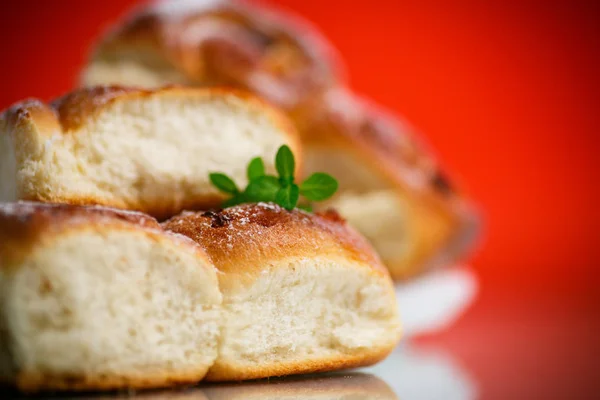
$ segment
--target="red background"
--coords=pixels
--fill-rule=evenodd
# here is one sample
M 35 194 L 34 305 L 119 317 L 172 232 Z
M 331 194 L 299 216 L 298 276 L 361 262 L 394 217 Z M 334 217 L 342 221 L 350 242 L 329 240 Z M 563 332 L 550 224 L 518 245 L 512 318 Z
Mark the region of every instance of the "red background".
M 340 50 L 347 64 L 352 87 L 403 114 L 426 135 L 448 167 L 461 177 L 462 182 L 486 213 L 487 226 L 483 245 L 472 261 L 483 283 L 479 301 L 450 331 L 420 340 L 423 346 L 442 347 L 452 352 L 477 381 L 483 398 L 535 397 L 548 398 L 591 394 L 599 354 L 599 263 L 598 158 L 600 131 L 600 12 L 599 2 L 467 1 L 417 1 L 372 0 L 358 3 L 350 0 L 274 0 L 269 2 L 299 12 L 321 28 Z M 136 1 L 103 0 L 1 1 L 0 10 L 0 108 L 31 95 L 48 99 L 71 89 L 94 37 Z

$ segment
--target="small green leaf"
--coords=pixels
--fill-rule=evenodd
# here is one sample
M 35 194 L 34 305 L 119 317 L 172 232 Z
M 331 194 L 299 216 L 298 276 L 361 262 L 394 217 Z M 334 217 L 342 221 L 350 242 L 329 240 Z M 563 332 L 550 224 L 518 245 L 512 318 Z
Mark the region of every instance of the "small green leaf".
M 329 198 L 337 191 L 338 183 L 333 177 L 325 173 L 314 173 L 300 185 L 300 191 L 304 197 L 310 200 L 317 201 L 325 200 Z
M 293 184 L 281 189 L 276 193 L 275 202 L 281 206 L 288 210 L 293 210 L 296 205 L 299 198 L 299 187 L 295 184 Z
M 209 176 L 211 183 L 218 189 L 222 192 L 231 194 L 235 194 L 239 192 L 236 185 L 234 181 L 226 175 L 221 173 L 210 173 Z
M 255 202 L 264 201 L 264 202 L 275 201 L 276 195 L 281 187 L 279 181 L 276 177 L 272 176 L 266 176 L 266 175 L 257 178 L 251 181 L 245 191 L 247 197 L 249 201 Z
M 246 198 L 243 193 L 238 193 L 229 199 L 223 202 L 222 205 L 223 208 L 226 208 L 241 204 L 247 202 Z
M 247 171 L 247 176 L 249 181 L 251 181 L 257 178 L 261 177 L 265 175 L 265 169 L 263 160 L 259 157 L 255 157 L 257 158 L 252 159 L 248 166 Z
M 282 145 L 279 149 L 276 155 L 275 164 L 276 164 L 276 168 L 279 174 L 280 178 L 293 182 L 295 166 L 295 162 L 294 157 L 290 149 L 287 145 Z

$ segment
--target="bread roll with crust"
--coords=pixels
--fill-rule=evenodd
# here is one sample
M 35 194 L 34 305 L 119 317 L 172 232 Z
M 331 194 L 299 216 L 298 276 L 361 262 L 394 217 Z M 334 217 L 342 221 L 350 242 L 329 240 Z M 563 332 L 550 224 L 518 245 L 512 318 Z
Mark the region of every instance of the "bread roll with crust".
M 162 231 L 156 220 L 143 214 L 96 207 L 26 203 L 0 204 L 0 381 L 12 384 L 25 391 L 52 390 L 100 390 L 126 388 L 150 388 L 200 381 L 217 356 L 221 299 L 215 268 L 203 250 L 187 238 Z
M 296 116 L 296 121 L 304 121 L 310 116 L 322 91 L 339 81 L 342 75 L 339 59 L 332 47 L 308 22 L 287 13 L 234 0 L 165 0 L 153 2 L 150 6 L 136 12 L 101 39 L 82 75 L 82 84 L 86 86 L 102 84 L 123 84 L 153 87 L 171 83 L 190 85 L 229 85 L 250 90 Z
M 318 215 L 296 210 L 290 212 L 270 202 L 237 206 L 218 212 L 184 213 L 162 224 L 165 229 L 190 237 L 205 249 L 220 272 L 219 281 L 224 301 L 219 356 L 205 378 L 210 381 L 244 380 L 284 375 L 327 371 L 373 364 L 387 356 L 399 340 L 399 323 L 393 284 L 386 269 L 368 243 L 333 211 Z
M 420 141 L 408 124 L 374 104 L 356 96 L 346 89 L 340 87 L 327 92 L 317 121 L 303 133 L 306 174 L 324 170 L 339 180 L 339 194 L 325 207 L 334 207 L 356 228 L 368 238 L 378 252 L 394 279 L 406 279 L 431 267 L 452 262 L 464 255 L 473 244 L 479 225 L 476 210 L 455 187 L 425 144 Z
M 47 105 L 38 100 L 25 100 L 0 114 L 0 201 L 30 200 L 84 205 L 95 204 L 143 211 L 160 218 L 171 216 L 185 209 L 199 209 L 219 205 L 224 198 L 209 181 L 209 171 L 225 172 L 241 185 L 246 183 L 246 164 L 255 156 L 263 157 L 267 170 L 273 172 L 275 153 L 282 144 L 288 144 L 301 161 L 301 154 L 295 130 L 284 116 L 258 99 L 244 93 L 226 90 L 170 87 L 154 90 L 147 90 L 119 87 L 96 87 L 73 92 Z

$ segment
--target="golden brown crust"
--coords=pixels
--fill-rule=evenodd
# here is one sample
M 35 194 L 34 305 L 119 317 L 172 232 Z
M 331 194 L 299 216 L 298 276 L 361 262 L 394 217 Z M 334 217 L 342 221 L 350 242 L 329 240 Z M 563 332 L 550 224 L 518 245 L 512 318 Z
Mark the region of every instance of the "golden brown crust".
M 80 207 L 66 204 L 56 204 L 21 201 L 14 203 L 0 203 L 0 226 L 5 230 L 9 230 L 23 226 L 35 229 L 45 224 L 55 224 L 73 220 L 79 218 L 86 218 L 88 221 L 113 219 L 120 220 L 144 227 L 158 229 L 161 227 L 154 218 L 144 213 L 132 211 L 128 211 L 105 207 L 93 206 Z
M 47 237 L 51 238 L 63 231 L 69 229 L 85 229 L 90 226 L 98 228 L 103 227 L 113 227 L 143 232 L 150 235 L 156 240 L 163 238 L 192 247 L 204 261 L 208 261 L 207 255 L 194 242 L 183 236 L 175 236 L 168 232 L 163 231 L 155 218 L 143 213 L 96 206 L 77 206 L 65 204 L 54 204 L 34 202 L 20 202 L 16 203 L 0 203 L 0 262 L 0 268 L 15 264 L 21 257 L 26 257 L 29 251 L 41 240 Z
M 177 199 L 170 197 L 165 197 L 162 202 L 155 202 L 149 203 L 141 199 L 137 203 L 128 202 L 115 198 L 108 198 L 92 196 L 68 195 L 64 194 L 52 196 L 44 196 L 37 194 L 33 196 L 24 196 L 22 200 L 35 202 L 62 203 L 77 206 L 84 206 L 95 205 L 126 210 L 136 211 L 146 213 L 160 220 L 167 219 L 173 215 L 173 210 L 189 210 L 189 211 L 209 209 L 223 202 L 224 196 L 217 194 L 209 194 L 192 197 L 188 197 L 184 199 Z
M 416 135 L 406 123 L 386 111 L 355 96 L 346 89 L 336 88 L 328 93 L 324 100 L 318 121 L 311 129 L 302 132 L 303 140 L 308 144 L 314 146 L 343 147 L 371 165 L 387 178 L 392 187 L 410 188 L 443 202 L 457 194 L 453 184 L 441 170 L 430 149 L 417 139 Z
M 118 57 L 124 50 L 133 49 L 151 52 L 166 61 L 189 78 L 191 83 L 214 85 L 232 85 L 250 90 L 289 110 L 311 101 L 311 98 L 336 82 L 341 74 L 338 60 L 332 47 L 306 22 L 282 13 L 236 1 L 220 1 L 199 9 L 182 12 L 166 12 L 165 7 L 151 7 L 135 15 L 121 27 L 107 37 L 96 52 L 95 59 L 102 60 Z
M 14 129 L 22 128 L 24 125 L 31 124 L 35 117 L 36 122 L 45 127 L 44 131 L 51 132 L 60 132 L 61 128 L 58 118 L 54 110 L 40 100 L 31 98 L 17 103 L 0 113 L 0 125 L 5 128 L 0 130 L 0 134 L 8 134 Z
M 361 352 L 354 355 L 341 355 L 335 358 L 330 357 L 324 358 L 317 358 L 310 360 L 305 360 L 294 363 L 285 362 L 278 365 L 271 364 L 267 367 L 248 368 L 246 372 L 242 371 L 236 366 L 229 366 L 221 364 L 216 364 L 210 368 L 204 380 L 213 382 L 226 381 L 233 381 L 254 379 L 267 377 L 324 372 L 368 366 L 372 365 L 384 359 L 391 353 L 395 346 L 395 343 L 388 347 L 369 352 Z
M 246 275 L 259 272 L 264 266 L 283 259 L 321 257 L 334 257 L 368 267 L 376 274 L 387 275 L 387 270 L 381 263 L 377 255 L 365 239 L 350 227 L 333 212 L 321 214 L 311 214 L 298 210 L 288 211 L 273 203 L 243 204 L 242 205 L 215 212 L 194 213 L 186 212 L 163 223 L 163 229 L 185 235 L 198 243 L 206 250 L 219 270 L 227 274 L 238 275 Z
M 29 393 L 52 390 L 69 391 L 103 391 L 125 389 L 150 389 L 171 387 L 181 385 L 195 384 L 202 380 L 208 369 L 204 367 L 194 371 L 176 372 L 166 370 L 152 374 L 142 374 L 134 372 L 125 372 L 114 376 L 108 375 L 95 376 L 89 375 L 67 375 L 21 372 L 17 377 L 15 385 L 21 391 Z
M 117 86 L 101 86 L 77 90 L 57 99 L 51 103 L 51 107 L 56 114 L 62 127 L 63 132 L 74 131 L 86 123 L 88 119 L 114 100 L 127 95 L 138 95 L 136 96 L 150 95 L 152 92 L 144 90 Z
M 243 100 L 251 107 L 255 107 L 266 115 L 292 139 L 297 141 L 295 130 L 290 121 L 279 112 L 262 100 L 247 92 L 240 90 L 225 88 L 191 88 L 172 85 L 150 90 L 119 86 L 101 86 L 78 89 L 66 95 L 55 100 L 47 105 L 36 99 L 29 99 L 15 104 L 0 114 L 0 119 L 4 120 L 10 130 L 25 121 L 31 121 L 38 125 L 40 133 L 64 133 L 75 132 L 82 126 L 88 123 L 105 108 L 113 102 L 129 99 L 156 96 L 195 97 L 200 98 L 223 97 L 229 96 Z M 62 128 L 57 132 L 56 127 Z

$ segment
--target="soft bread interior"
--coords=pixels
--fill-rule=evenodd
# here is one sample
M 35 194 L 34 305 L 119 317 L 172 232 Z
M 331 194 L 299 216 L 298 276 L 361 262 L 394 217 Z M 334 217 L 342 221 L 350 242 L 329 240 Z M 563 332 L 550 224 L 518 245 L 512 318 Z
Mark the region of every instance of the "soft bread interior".
M 393 289 L 387 277 L 374 274 L 365 266 L 349 264 L 347 260 L 317 259 L 296 259 L 266 267 L 251 285 L 237 285 L 227 284 L 229 290 L 224 290 L 224 310 L 222 334 L 218 359 L 207 375 L 207 379 L 227 380 L 231 378 L 240 379 L 311 371 L 313 363 L 319 369 L 329 360 L 357 360 L 366 353 L 381 357 L 398 341 L 399 327 Z
M 406 257 L 413 247 L 415 238 L 409 234 L 411 230 L 411 217 L 408 212 L 408 208 L 403 199 L 391 190 L 382 190 L 362 194 L 346 192 L 338 197 L 329 204 L 341 213 L 347 220 L 353 226 L 363 234 L 373 245 L 383 261 L 389 263 Z
M 36 385 L 36 379 L 48 374 L 59 380 L 69 378 L 70 387 L 92 382 L 97 386 L 104 382 L 109 386 L 139 380 L 158 385 L 164 384 L 163 380 L 174 376 L 199 380 L 217 356 L 217 349 L 220 294 L 212 267 L 201 268 L 195 250 L 184 251 L 171 243 L 164 244 L 142 232 L 123 230 L 104 231 L 88 229 L 69 231 L 36 248 L 18 267 L 4 266 L 0 267 L 1 324 L 6 348 L 0 354 L 1 375 L 4 380 L 16 378 L 20 385 Z M 20 371 L 16 377 L 8 372 Z
M 304 147 L 305 153 L 305 175 L 308 176 L 313 173 L 325 171 L 333 176 L 338 180 L 340 194 L 348 191 L 355 193 L 365 193 L 374 190 L 388 189 L 390 185 L 382 178 L 381 174 L 377 174 L 369 164 L 360 159 L 350 151 L 342 147 L 335 147 L 314 145 L 310 143 L 306 143 Z
M 450 226 L 445 219 L 429 211 L 425 205 L 409 201 L 408 197 L 400 196 L 397 191 L 387 190 L 382 190 L 359 194 L 347 192 L 335 198 L 328 204 L 336 209 L 358 230 L 370 241 L 390 271 L 391 276 L 397 279 L 406 278 L 419 272 L 430 257 L 434 256 L 442 250 L 450 235 Z
M 82 75 L 81 80 L 83 86 L 108 85 L 128 85 L 146 88 L 154 88 L 169 84 L 177 84 L 188 85 L 193 84 L 184 73 L 174 68 L 172 64 L 154 52 L 137 49 L 105 54 L 102 58 L 96 58 L 87 66 Z
M 120 99 L 112 103 L 76 131 L 39 139 L 37 152 L 31 152 L 21 165 L 18 173 L 33 192 L 28 197 L 52 200 L 72 197 L 84 199 L 89 198 L 101 203 L 153 212 L 153 207 L 162 207 L 165 214 L 170 214 L 199 199 L 221 196 L 208 179 L 209 172 L 224 172 L 243 185 L 246 179 L 245 166 L 252 157 L 262 156 L 268 170 L 272 171 L 275 153 L 279 146 L 287 142 L 285 134 L 268 113 L 258 107 L 250 107 L 244 100 L 232 95 L 212 96 L 179 95 L 177 93 Z

